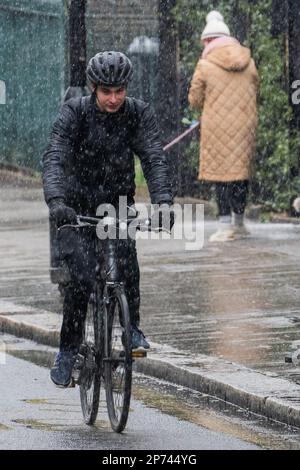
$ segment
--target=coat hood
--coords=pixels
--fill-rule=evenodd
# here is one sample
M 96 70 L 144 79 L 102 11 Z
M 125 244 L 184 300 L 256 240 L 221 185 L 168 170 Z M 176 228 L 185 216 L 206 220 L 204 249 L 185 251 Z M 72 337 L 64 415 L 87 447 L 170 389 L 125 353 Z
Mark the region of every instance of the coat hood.
M 249 49 L 238 44 L 233 44 L 231 45 L 226 45 L 222 47 L 217 47 L 212 49 L 206 56 L 206 60 L 228 71 L 241 71 L 245 69 L 249 64 L 251 59 L 251 53 Z

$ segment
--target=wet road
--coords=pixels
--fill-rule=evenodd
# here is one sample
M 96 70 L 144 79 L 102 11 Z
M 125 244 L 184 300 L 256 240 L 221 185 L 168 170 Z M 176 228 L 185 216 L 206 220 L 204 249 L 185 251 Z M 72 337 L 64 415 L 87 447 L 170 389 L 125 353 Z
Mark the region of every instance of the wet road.
M 259 449 L 259 447 L 248 443 L 222 432 L 215 432 L 203 427 L 161 412 L 157 408 L 144 405 L 140 400 L 132 400 L 130 416 L 126 431 L 120 436 L 111 430 L 106 414 L 103 401 L 95 427 L 90 427 L 83 424 L 79 400 L 79 394 L 77 389 L 61 390 L 52 385 L 49 380 L 49 372 L 46 368 L 40 367 L 18 358 L 7 355 L 6 365 L 0 365 L 1 382 L 0 387 L 0 407 L 1 411 L 0 430 L 0 449 L 92 449 L 97 450 L 162 449 L 166 450 L 171 449 Z
M 206 241 L 216 226 L 216 222 L 205 220 L 205 242 L 203 248 L 195 251 L 186 251 L 186 240 L 138 240 L 138 248 L 141 271 L 141 309 L 142 327 L 152 341 L 195 353 L 212 355 L 237 362 L 269 375 L 284 377 L 292 381 L 300 381 L 299 369 L 284 363 L 285 354 L 300 346 L 300 225 L 284 224 L 268 224 L 248 223 L 253 236 L 248 239 L 225 244 L 211 244 Z M 48 244 L 47 213 L 40 190 L 20 190 L 0 190 L 0 299 L 21 305 L 24 313 L 28 310 L 60 312 L 61 306 L 56 288 L 49 283 L 48 266 L 49 255 Z M 197 230 L 202 230 L 199 224 Z
M 43 449 L 146 450 L 159 449 L 163 450 L 253 449 L 267 449 L 300 450 L 300 430 L 272 422 L 215 398 L 162 380 L 157 380 L 141 374 L 134 374 L 133 385 L 133 396 L 127 428 L 122 435 L 117 435 L 111 430 L 106 411 L 104 394 L 101 395 L 101 404 L 96 425 L 90 428 L 83 423 L 80 405 L 78 388 L 64 390 L 56 388 L 49 379 L 49 368 L 53 361 L 56 349 L 9 335 L 1 334 L 0 339 L 5 346 L 5 354 L 0 355 L 0 407 L 1 411 L 0 428 L 0 449 Z
M 252 234 L 251 238 L 227 244 L 210 244 L 206 242 L 202 250 L 195 252 L 188 252 L 177 248 L 173 242 L 154 255 L 142 251 L 142 282 L 144 318 L 149 335 L 158 343 L 165 342 L 181 350 L 212 355 L 241 363 L 256 370 L 285 377 L 292 380 L 300 379 L 299 370 L 284 363 L 284 358 L 287 352 L 300 347 L 300 227 L 290 225 L 248 223 Z M 205 222 L 206 240 L 216 227 L 215 222 Z

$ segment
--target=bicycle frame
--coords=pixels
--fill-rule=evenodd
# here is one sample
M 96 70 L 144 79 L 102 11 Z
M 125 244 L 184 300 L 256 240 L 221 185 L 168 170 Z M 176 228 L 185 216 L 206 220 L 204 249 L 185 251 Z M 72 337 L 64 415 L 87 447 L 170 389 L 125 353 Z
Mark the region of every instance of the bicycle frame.
M 98 412 L 101 382 L 104 377 L 107 408 L 109 417 L 113 431 L 122 432 L 126 425 L 130 405 L 133 357 L 144 357 L 147 353 L 134 355 L 132 350 L 130 313 L 121 270 L 119 266 L 119 239 L 100 239 L 94 236 L 96 262 L 95 275 L 95 288 L 89 300 L 87 318 L 84 329 L 84 336 L 74 368 L 73 375 L 74 380 L 80 387 L 81 406 L 86 424 L 94 424 Z M 96 231 L 97 225 L 102 221 L 105 225 L 105 218 L 83 217 L 78 215 L 78 224 L 63 226 L 73 228 L 90 227 Z M 151 225 L 149 219 L 139 220 L 135 217 L 126 220 L 127 224 L 136 219 L 136 230 L 149 230 Z M 122 221 L 115 220 L 117 228 Z

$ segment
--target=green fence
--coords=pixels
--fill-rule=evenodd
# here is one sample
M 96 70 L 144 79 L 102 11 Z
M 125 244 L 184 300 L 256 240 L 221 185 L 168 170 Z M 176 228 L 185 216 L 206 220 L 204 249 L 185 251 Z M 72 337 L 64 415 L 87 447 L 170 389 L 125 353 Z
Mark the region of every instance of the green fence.
M 41 156 L 47 142 L 50 129 L 69 81 L 68 76 L 68 7 L 71 0 L 0 0 L 0 92 L 2 99 L 5 90 L 6 104 L 2 104 L 0 95 L 0 161 L 7 161 L 11 163 L 38 169 Z M 157 0 L 88 0 L 86 16 L 87 33 L 87 54 L 88 58 L 100 50 L 117 49 L 129 54 L 135 64 L 135 74 L 129 93 L 139 98 L 154 101 L 154 93 L 156 72 L 157 36 Z
M 0 161 L 4 160 L 26 166 L 38 168 L 41 154 L 46 143 L 50 127 L 55 116 L 66 85 L 67 56 L 66 39 L 66 2 L 59 0 L 33 0 L 29 1 L 15 0 L 0 0 L 0 41 L 1 45 L 0 64 L 0 80 L 6 84 L 6 104 L 0 105 Z

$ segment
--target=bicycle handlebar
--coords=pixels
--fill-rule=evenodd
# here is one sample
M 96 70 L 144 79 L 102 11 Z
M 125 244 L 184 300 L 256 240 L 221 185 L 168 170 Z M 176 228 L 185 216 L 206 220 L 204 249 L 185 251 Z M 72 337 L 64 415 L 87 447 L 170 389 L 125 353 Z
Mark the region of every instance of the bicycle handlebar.
M 126 224 L 127 226 L 135 221 L 136 223 L 134 224 L 137 231 L 151 231 L 151 218 L 141 219 L 136 218 L 138 217 L 128 217 L 127 219 L 123 220 L 118 219 L 107 216 L 95 217 L 83 216 L 79 215 L 77 216 L 78 226 L 82 226 L 81 222 L 85 225 L 98 225 L 98 223 L 102 221 L 104 225 L 113 225 L 119 223 L 121 228 L 126 228 L 121 225 Z
M 154 229 L 151 226 L 151 218 L 139 219 L 136 217 L 130 217 L 126 219 L 121 220 L 107 216 L 95 217 L 77 215 L 77 224 L 65 224 L 58 228 L 58 230 L 65 228 L 81 228 L 89 226 L 97 226 L 99 222 L 103 222 L 104 225 L 113 225 L 117 226 L 119 224 L 120 229 L 125 229 L 125 226 L 122 226 L 123 223 L 127 225 L 132 224 L 137 231 L 155 231 L 159 232 L 164 231 L 168 233 L 172 233 L 170 231 L 164 228 Z

